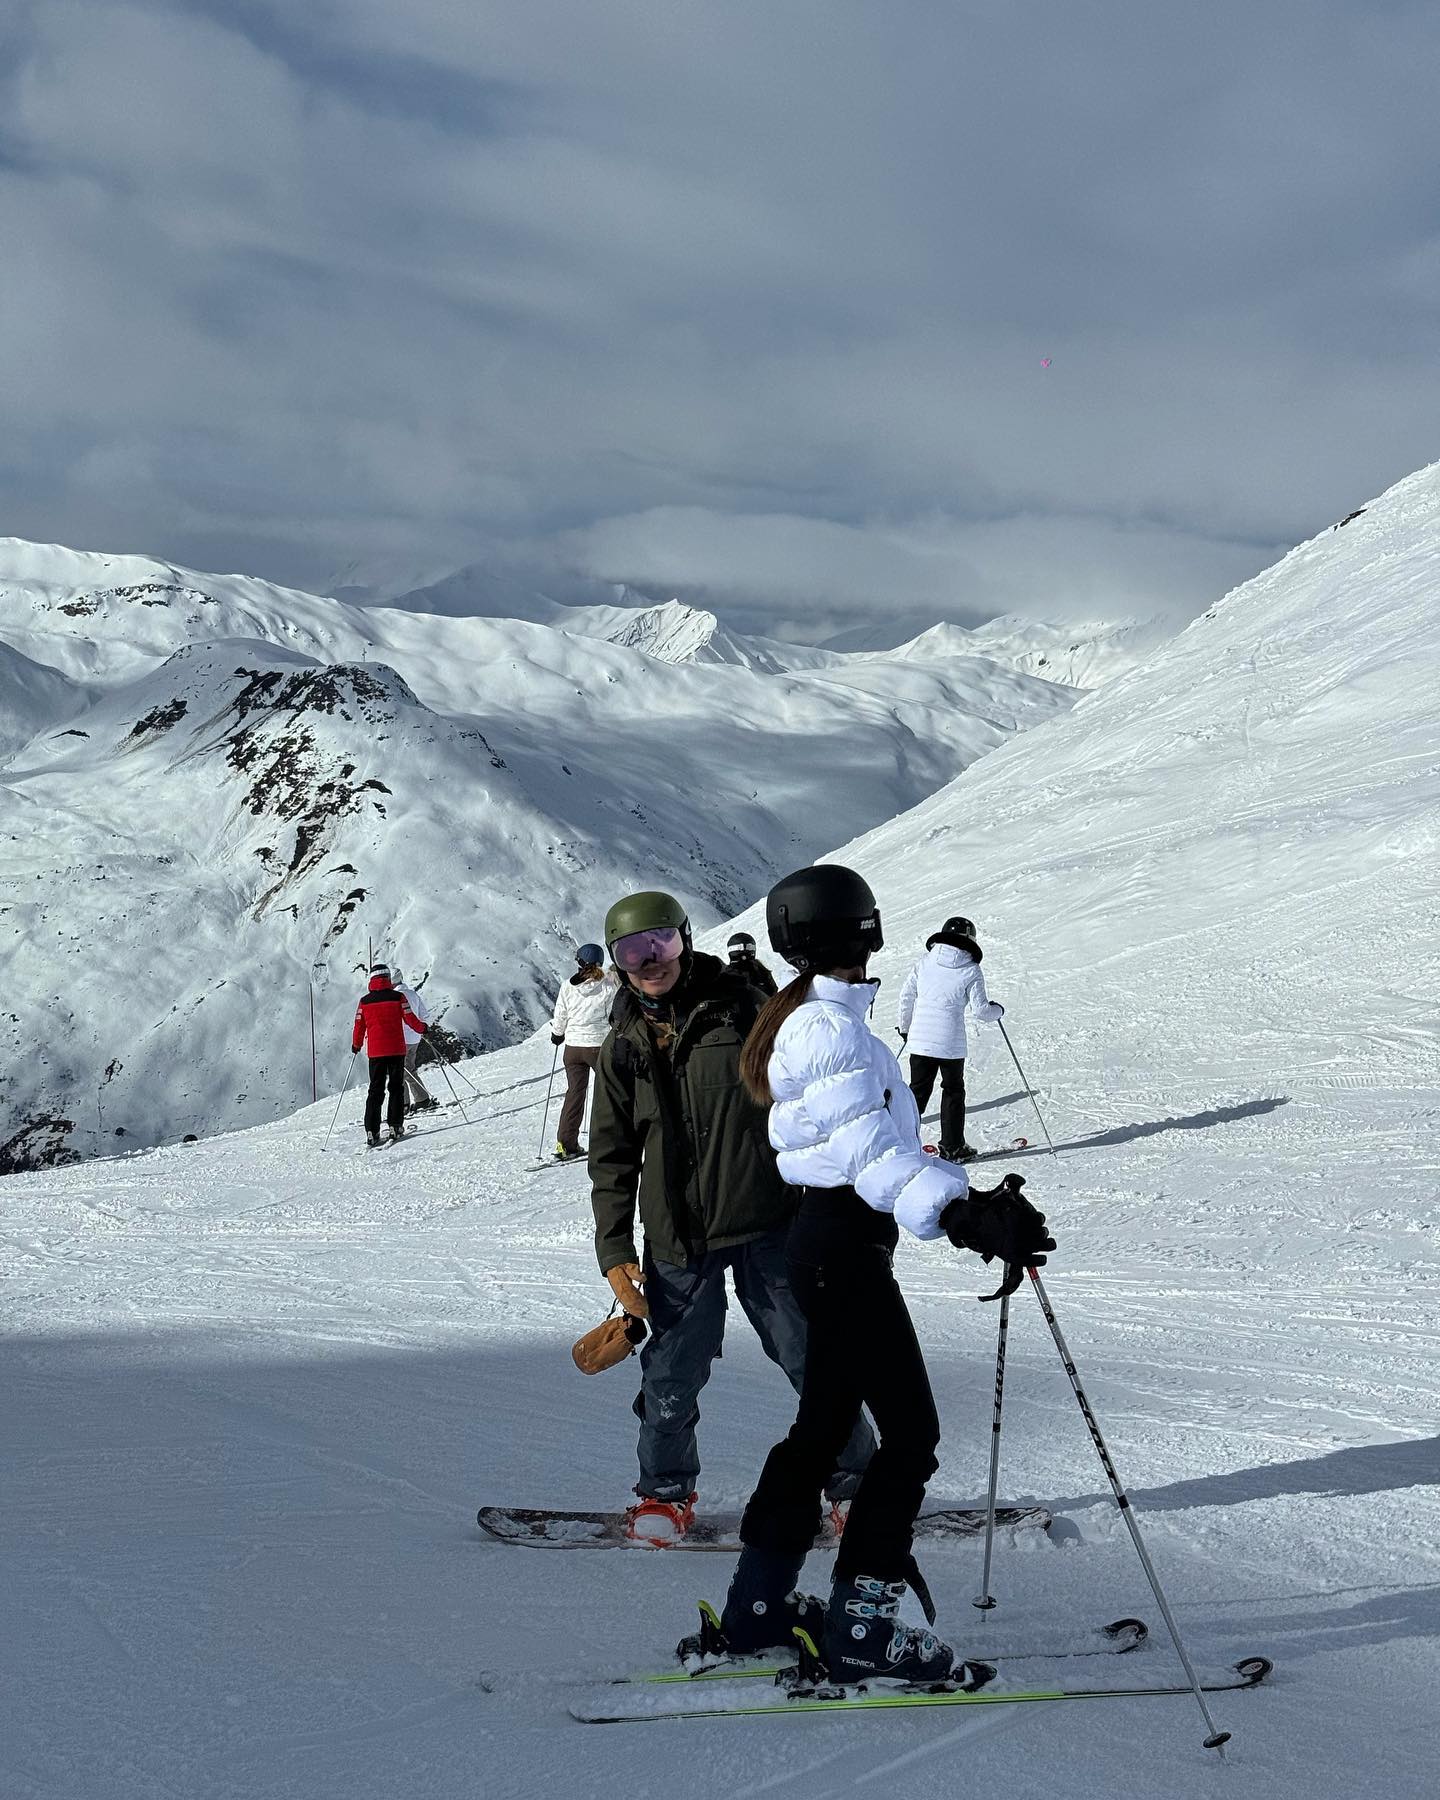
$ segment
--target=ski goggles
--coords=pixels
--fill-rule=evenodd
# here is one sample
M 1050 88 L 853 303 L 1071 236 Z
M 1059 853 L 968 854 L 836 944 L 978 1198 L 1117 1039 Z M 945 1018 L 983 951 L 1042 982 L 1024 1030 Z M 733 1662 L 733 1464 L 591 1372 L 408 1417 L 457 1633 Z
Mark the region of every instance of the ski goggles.
M 635 932 L 618 938 L 611 946 L 611 954 L 617 968 L 628 974 L 637 972 L 647 964 L 670 962 L 679 959 L 684 949 L 684 935 L 680 929 L 671 927 Z

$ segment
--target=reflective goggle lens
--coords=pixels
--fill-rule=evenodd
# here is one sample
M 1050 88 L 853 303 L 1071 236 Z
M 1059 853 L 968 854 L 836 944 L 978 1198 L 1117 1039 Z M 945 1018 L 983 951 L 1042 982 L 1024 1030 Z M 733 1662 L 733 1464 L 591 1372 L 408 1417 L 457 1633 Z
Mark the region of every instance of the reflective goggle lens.
M 617 939 L 610 949 L 617 968 L 633 974 L 646 964 L 667 962 L 679 959 L 684 947 L 683 933 L 678 928 L 664 928 L 633 933 Z

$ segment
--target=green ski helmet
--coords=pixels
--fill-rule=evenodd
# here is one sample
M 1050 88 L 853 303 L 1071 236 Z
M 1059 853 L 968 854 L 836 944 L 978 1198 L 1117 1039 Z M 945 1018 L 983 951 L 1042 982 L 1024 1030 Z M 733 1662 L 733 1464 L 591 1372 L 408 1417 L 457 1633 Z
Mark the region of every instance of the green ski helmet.
M 604 931 L 607 950 L 621 937 L 642 931 L 673 928 L 689 933 L 689 921 L 683 905 L 670 894 L 653 890 L 634 893 L 615 902 L 607 912 Z

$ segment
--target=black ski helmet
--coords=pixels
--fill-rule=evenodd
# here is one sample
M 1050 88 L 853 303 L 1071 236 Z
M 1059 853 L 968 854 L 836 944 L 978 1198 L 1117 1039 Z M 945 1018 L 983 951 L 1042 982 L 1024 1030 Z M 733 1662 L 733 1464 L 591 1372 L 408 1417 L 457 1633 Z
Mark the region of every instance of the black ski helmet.
M 581 967 L 602 966 L 605 958 L 605 951 L 600 945 L 593 943 L 587 943 L 579 946 L 576 955 L 577 964 Z
M 749 933 L 737 932 L 730 937 L 727 944 L 728 957 L 731 962 L 756 957 L 756 940 Z
M 973 921 L 958 914 L 947 919 L 942 928 L 943 933 L 961 935 L 974 939 L 976 935 L 976 931 Z
M 771 889 L 766 902 L 766 923 L 771 946 L 792 966 L 803 971 L 824 965 L 838 967 L 858 963 L 884 946 L 880 915 L 871 887 L 857 872 L 838 864 L 810 866 L 787 875 Z

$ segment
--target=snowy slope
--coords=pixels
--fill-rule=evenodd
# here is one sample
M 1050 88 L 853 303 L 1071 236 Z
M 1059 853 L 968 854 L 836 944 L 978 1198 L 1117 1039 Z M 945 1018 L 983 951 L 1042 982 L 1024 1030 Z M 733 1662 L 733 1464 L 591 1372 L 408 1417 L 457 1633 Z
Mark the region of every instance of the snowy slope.
M 577 942 L 594 937 L 608 902 L 639 880 L 675 888 L 704 925 L 729 915 L 787 866 L 827 847 L 827 802 L 838 781 L 867 820 L 889 818 L 1016 731 L 1065 709 L 1067 691 L 976 662 L 863 669 L 855 678 L 769 672 L 748 659 L 675 661 L 538 623 L 359 608 L 254 582 L 11 542 L 0 560 L 0 654 L 42 659 L 0 776 L 0 927 L 13 1006 L 0 1016 L 0 1172 L 67 1145 L 88 1154 L 115 1137 L 148 1143 L 276 1116 L 312 1091 L 309 985 L 316 987 L 321 1092 L 344 1081 L 354 984 L 372 939 L 433 985 L 446 1026 L 477 1048 L 515 1039 L 545 1016 Z M 37 719 L 48 727 L 20 748 Z
M 1008 667 L 1071 686 L 1090 690 L 1148 661 L 1158 648 L 1176 634 L 1174 625 L 1162 619 L 1082 623 L 1062 626 L 1006 615 L 971 630 L 944 621 L 883 655 L 887 659 L 931 660 L 977 653 Z
M 84 706 L 89 697 L 85 689 L 56 670 L 34 662 L 4 642 L 0 642 L 0 765 L 41 731 L 61 724 Z
M 1207 1672 L 1256 1651 L 1277 1659 L 1272 1688 L 1213 1702 L 1234 1740 L 1217 1765 L 1188 1699 L 587 1729 L 565 1716 L 573 1683 L 663 1663 L 701 1595 L 722 1597 L 727 1557 L 520 1551 L 478 1541 L 469 1522 L 480 1500 L 621 1505 L 632 1478 L 634 1364 L 587 1381 L 570 1367 L 567 1346 L 609 1303 L 594 1267 L 583 1169 L 524 1172 L 541 1133 L 550 1049 L 544 1036 L 465 1066 L 477 1095 L 414 1142 L 366 1158 L 351 1098 L 325 1151 L 332 1104 L 204 1144 L 14 1178 L 5 1185 L 7 1381 L 0 1395 L 7 1630 L 0 1642 L 0 1786 L 22 1799 L 147 1800 L 162 1792 L 228 1800 L 528 1800 L 643 1792 L 699 1800 L 876 1793 L 1079 1800 L 1430 1800 L 1440 1714 L 1440 1484 L 1434 1123 L 1440 1117 L 1434 859 L 1439 794 L 1427 691 L 1440 631 L 1430 599 L 1440 558 L 1440 471 L 1427 471 L 1232 595 L 1156 659 L 844 851 L 880 888 L 888 932 L 877 1028 L 888 1029 L 907 956 L 952 907 L 979 920 L 990 982 L 1061 1152 L 1058 1165 L 1035 1147 L 974 1171 L 1023 1170 L 1061 1240 L 1047 1283 L 1193 1655 Z M 968 1655 L 1055 1644 L 1120 1613 L 1150 1617 L 1153 1646 L 1083 1679 L 1128 1685 L 1175 1680 L 1178 1669 L 1036 1308 L 1022 1294 L 1013 1309 L 1001 1453 L 1004 1493 L 1043 1496 L 1061 1515 L 1055 1539 L 998 1546 L 993 1614 L 974 1614 L 978 1549 L 924 1554 L 941 1621 Z M 944 1432 L 934 1496 L 972 1501 L 985 1484 L 995 1313 L 973 1303 L 988 1274 L 947 1247 L 905 1243 L 896 1258 L 932 1372 Z M 792 1407 L 737 1309 L 703 1403 L 701 1505 L 738 1503 Z M 1039 1130 L 997 1033 L 980 1027 L 971 1058 L 972 1135 L 990 1145 Z M 1025 1664 L 1022 1686 L 1075 1678 L 1074 1665 Z

